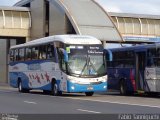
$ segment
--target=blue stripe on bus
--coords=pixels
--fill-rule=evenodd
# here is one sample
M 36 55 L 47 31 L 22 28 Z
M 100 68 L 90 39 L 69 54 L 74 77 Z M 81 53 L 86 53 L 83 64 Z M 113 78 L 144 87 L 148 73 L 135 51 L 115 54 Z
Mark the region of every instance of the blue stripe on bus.
M 107 91 L 107 82 L 104 82 L 100 84 L 92 85 L 82 85 L 73 83 L 69 81 L 67 81 L 67 91 L 70 92 L 98 92 L 96 91 L 101 92 Z M 92 87 L 93 89 L 94 90 L 90 90 L 87 88 Z M 74 90 L 73 88 L 74 86 Z
M 28 65 L 37 63 L 38 64 L 49 62 L 54 62 L 53 60 L 33 60 L 29 61 L 22 61 L 14 62 L 10 62 L 10 66 L 13 66 L 18 64 L 23 63 Z M 55 63 L 56 63 L 57 62 L 55 62 Z

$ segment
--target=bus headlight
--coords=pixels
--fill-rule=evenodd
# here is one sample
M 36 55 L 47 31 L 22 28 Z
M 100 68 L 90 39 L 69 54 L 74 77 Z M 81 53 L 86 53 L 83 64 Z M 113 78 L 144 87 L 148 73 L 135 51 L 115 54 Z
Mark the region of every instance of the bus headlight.
M 108 87 L 106 86 L 102 87 L 105 89 Z
M 71 89 L 74 90 L 76 88 L 73 86 L 71 86 Z
M 106 76 L 108 75 L 104 76 L 100 79 L 103 79 L 100 81 L 105 82 L 107 82 L 108 76 Z
M 73 83 L 76 83 L 77 82 L 75 77 L 69 76 L 68 75 L 68 80 Z

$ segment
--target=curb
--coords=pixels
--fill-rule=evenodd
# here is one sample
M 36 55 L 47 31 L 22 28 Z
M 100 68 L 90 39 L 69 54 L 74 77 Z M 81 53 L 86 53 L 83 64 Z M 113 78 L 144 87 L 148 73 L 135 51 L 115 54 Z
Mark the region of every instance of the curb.
M 5 90 L 9 90 L 14 89 L 16 88 L 11 87 L 9 84 L 5 83 L 0 83 L 0 89 Z

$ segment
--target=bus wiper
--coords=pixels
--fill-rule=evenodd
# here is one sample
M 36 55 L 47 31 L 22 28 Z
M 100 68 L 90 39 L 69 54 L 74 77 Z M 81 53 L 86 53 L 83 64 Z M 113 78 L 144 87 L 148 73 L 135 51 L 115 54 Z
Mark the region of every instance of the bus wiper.
M 89 56 L 89 62 L 87 63 L 90 63 L 94 71 L 97 73 L 97 71 L 93 63 L 91 61 Z M 89 69 L 90 69 L 90 68 L 89 67 Z
M 82 74 L 87 66 L 88 64 L 88 56 L 86 59 L 86 62 L 82 70 L 80 75 L 78 76 L 82 76 Z
M 87 67 L 88 72 L 89 70 L 89 74 L 90 76 L 90 71 L 91 67 L 92 65 L 92 67 L 96 74 L 97 74 L 96 68 L 95 67 L 92 62 L 91 63 L 90 57 L 87 56 L 85 65 L 84 66 L 80 75 L 81 77 L 83 73 L 86 67 Z M 90 62 L 90 66 L 89 64 Z

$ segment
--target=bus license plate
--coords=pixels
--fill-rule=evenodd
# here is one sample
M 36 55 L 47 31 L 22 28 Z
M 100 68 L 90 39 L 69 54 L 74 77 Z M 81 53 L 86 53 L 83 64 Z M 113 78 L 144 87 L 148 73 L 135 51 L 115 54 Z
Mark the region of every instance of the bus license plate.
M 87 90 L 93 90 L 93 87 L 92 86 L 88 86 Z

